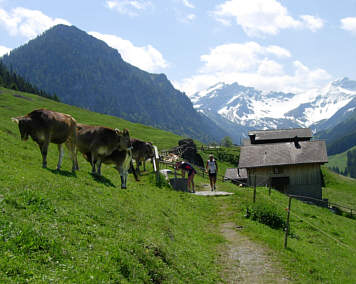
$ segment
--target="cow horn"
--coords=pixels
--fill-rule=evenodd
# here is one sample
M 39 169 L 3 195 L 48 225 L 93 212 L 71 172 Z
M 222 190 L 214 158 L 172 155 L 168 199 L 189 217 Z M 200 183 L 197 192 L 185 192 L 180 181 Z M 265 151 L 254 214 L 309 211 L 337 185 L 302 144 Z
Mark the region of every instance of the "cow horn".
M 14 118 L 11 118 L 11 121 L 17 123 L 15 124 L 19 124 L 19 119 L 15 117 L 16 118 L 12 117 Z
M 124 135 L 129 135 L 129 133 L 128 129 L 125 128 L 123 131 Z
M 119 135 L 123 133 L 117 128 L 115 128 L 115 132 Z

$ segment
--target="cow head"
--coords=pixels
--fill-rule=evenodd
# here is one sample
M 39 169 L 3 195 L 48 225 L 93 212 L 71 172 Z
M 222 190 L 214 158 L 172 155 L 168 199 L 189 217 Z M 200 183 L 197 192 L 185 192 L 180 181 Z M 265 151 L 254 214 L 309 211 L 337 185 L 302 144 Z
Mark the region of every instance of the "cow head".
M 125 129 L 122 131 L 118 130 L 120 129 L 115 129 L 115 131 L 117 134 L 119 139 L 118 140 L 118 149 L 121 150 L 131 149 L 132 147 L 132 145 L 130 139 L 129 131 L 126 129 Z
M 21 136 L 21 140 L 25 141 L 28 140 L 29 134 L 29 123 L 31 119 L 31 118 L 24 116 L 20 117 L 18 117 L 12 118 L 11 119 L 13 122 L 17 123 L 20 131 Z
M 148 142 L 146 142 L 145 145 L 145 150 L 146 148 L 145 154 L 146 158 L 153 158 L 155 155 L 154 147 L 153 147 L 152 143 Z

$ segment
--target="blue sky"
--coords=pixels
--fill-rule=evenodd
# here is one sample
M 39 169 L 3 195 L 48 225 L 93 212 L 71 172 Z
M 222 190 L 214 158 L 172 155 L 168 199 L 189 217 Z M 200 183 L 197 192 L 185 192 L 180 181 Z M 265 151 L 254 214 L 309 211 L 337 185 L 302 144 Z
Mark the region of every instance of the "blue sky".
M 52 26 L 59 23 L 74 25 L 118 49 L 124 59 L 144 70 L 156 73 L 165 73 L 177 88 L 190 94 L 222 81 L 228 83 L 235 82 L 265 90 L 301 92 L 314 88 L 322 87 L 331 80 L 346 77 L 356 80 L 356 0 L 227 0 L 89 0 L 0 0 L 0 55 L 25 43 Z

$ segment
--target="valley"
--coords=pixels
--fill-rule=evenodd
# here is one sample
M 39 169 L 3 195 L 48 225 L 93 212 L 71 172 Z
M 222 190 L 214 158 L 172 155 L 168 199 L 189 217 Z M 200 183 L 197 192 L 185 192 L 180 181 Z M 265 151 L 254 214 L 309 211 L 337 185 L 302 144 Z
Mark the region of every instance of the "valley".
M 14 283 L 27 281 L 38 283 L 51 281 L 76 282 L 115 282 L 128 283 L 137 282 L 174 283 L 193 282 L 218 283 L 232 279 L 264 281 L 302 283 L 351 283 L 355 281 L 355 219 L 337 215 L 328 210 L 293 200 L 291 220 L 292 233 L 287 250 L 283 249 L 284 232 L 245 217 L 247 207 L 252 205 L 253 189 L 218 181 L 218 189 L 234 193 L 231 197 L 205 197 L 174 191 L 166 184 L 157 187 L 150 169 L 144 173 L 138 183 L 130 174 L 127 190 L 119 189 L 120 178 L 116 171 L 107 166 L 103 167 L 103 178 L 96 178 L 90 174 L 90 165 L 79 155 L 80 170 L 74 175 L 70 172 L 71 162 L 66 151 L 62 170 L 55 171 L 57 156 L 55 147 L 50 147 L 48 157 L 48 170 L 40 167 L 41 158 L 37 147 L 33 141 L 22 142 L 16 125 L 9 118 L 24 114 L 36 108 L 44 107 L 71 114 L 80 122 L 128 129 L 133 137 L 151 141 L 161 149 L 173 148 L 181 137 L 165 131 L 130 122 L 111 116 L 99 114 L 22 92 L 0 88 L 0 137 L 2 143 L 0 149 L 0 210 L 4 213 L 1 220 L 0 281 L 8 283 Z M 326 185 L 323 192 L 330 201 L 356 207 L 355 180 L 343 178 L 323 168 Z M 283 216 L 288 197 L 273 190 L 269 197 L 267 188 L 261 187 L 257 189 L 257 202 L 275 208 Z M 260 256 L 264 257 L 270 266 L 258 271 L 246 270 L 238 260 L 257 262 Z M 207 179 L 199 176 L 196 179 L 197 191 L 206 190 Z M 229 163 L 220 162 L 222 169 L 235 166 Z M 229 263 L 224 262 L 231 252 L 234 256 Z M 274 275 L 273 271 L 282 272 L 282 277 Z M 234 244 L 234 238 L 240 238 L 238 245 Z M 251 259 L 251 250 L 256 259 Z M 229 229 L 223 225 L 230 224 Z
M 331 80 L 324 85 L 297 92 L 267 91 L 239 83 L 239 77 L 234 81 L 217 83 L 188 95 L 176 87 L 166 74 L 143 70 L 124 60 L 124 55 L 107 43 L 74 26 L 65 23 L 53 25 L 27 42 L 0 57 L 0 213 L 0 283 L 288 283 L 356 283 L 356 277 L 356 115 L 356 81 L 346 77 Z M 229 196 L 206 196 L 176 191 L 163 176 L 154 171 L 150 162 L 138 181 L 130 172 L 126 188 L 121 188 L 122 180 L 112 165 L 102 164 L 102 175 L 93 174 L 91 153 L 78 153 L 79 171 L 73 172 L 69 152 L 65 150 L 62 168 L 57 171 L 57 146 L 49 144 L 47 169 L 43 167 L 39 146 L 33 140 L 21 141 L 22 133 L 12 119 L 42 108 L 72 115 L 78 123 L 112 128 L 113 133 L 125 133 L 127 154 L 133 149 L 127 136 L 151 143 L 166 154 L 183 139 L 192 138 L 204 164 L 213 154 L 219 166 L 217 190 L 227 192 Z M 255 140 L 256 133 L 246 142 L 260 144 L 246 154 L 244 161 L 257 163 L 250 173 L 243 167 L 247 176 L 230 182 L 223 178 L 227 169 L 237 170 L 249 131 L 278 130 L 268 138 L 273 131 L 260 132 L 262 139 Z M 286 187 L 292 178 L 302 192 L 312 192 L 312 179 L 317 181 L 320 206 L 288 197 Z M 198 168 L 195 178 L 196 191 L 209 191 L 209 181 L 204 168 Z M 270 46 L 265 50 L 260 46 L 259 52 L 275 56 L 290 57 L 289 51 Z M 293 133 L 298 128 L 309 128 L 300 131 L 311 133 L 304 136 L 279 137 L 279 130 Z M 265 170 L 273 178 L 255 177 L 267 159 L 274 160 Z M 159 167 L 174 171 L 171 165 L 158 162 Z M 98 157 L 107 150 L 105 145 L 98 148 Z M 146 51 L 160 55 L 151 45 Z M 127 169 L 132 156 L 125 156 Z M 309 157 L 314 167 L 305 167 Z M 289 225 L 285 222 L 288 212 L 291 216 Z M 295 178 L 298 171 L 306 173 Z M 4 13 L 0 6 L 0 20 Z M 256 185 L 256 178 L 264 181 Z

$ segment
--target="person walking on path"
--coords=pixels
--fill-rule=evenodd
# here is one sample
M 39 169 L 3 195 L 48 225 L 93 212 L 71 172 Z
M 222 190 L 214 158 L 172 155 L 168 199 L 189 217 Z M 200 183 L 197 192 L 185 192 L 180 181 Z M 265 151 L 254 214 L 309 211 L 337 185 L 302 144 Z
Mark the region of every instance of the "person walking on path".
M 195 193 L 194 178 L 195 174 L 197 173 L 196 171 L 191 164 L 187 162 L 181 161 L 182 162 L 177 162 L 176 167 L 177 169 L 181 169 L 182 171 L 182 177 L 185 178 L 185 172 L 188 172 L 188 191 L 194 193 Z
M 206 164 L 206 172 L 208 172 L 209 177 L 210 181 L 211 191 L 215 191 L 216 189 L 216 179 L 218 171 L 218 168 L 216 160 L 215 160 L 213 155 L 209 155 L 209 158 Z

